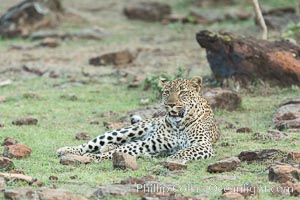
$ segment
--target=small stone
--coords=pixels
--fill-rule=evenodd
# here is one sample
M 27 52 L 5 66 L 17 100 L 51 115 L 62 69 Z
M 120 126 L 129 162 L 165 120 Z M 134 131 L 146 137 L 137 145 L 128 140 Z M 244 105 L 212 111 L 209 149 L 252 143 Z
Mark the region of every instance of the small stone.
M 2 143 L 2 146 L 6 146 L 13 145 L 18 143 L 18 141 L 10 137 L 6 137 Z
M 112 65 L 110 64 L 117 65 L 122 65 L 130 63 L 133 61 L 134 57 L 130 51 L 128 50 L 125 50 L 121 51 L 113 52 L 94 57 L 89 60 L 89 64 L 95 66 Z
M 239 193 L 235 192 L 227 192 L 221 195 L 221 199 L 230 200 L 243 200 L 245 199 L 244 196 Z
M 287 157 L 289 160 L 300 161 L 300 152 L 289 152 Z
M 294 196 L 296 197 L 300 196 L 300 184 L 298 183 L 296 184 L 288 181 L 287 183 L 282 184 L 282 186 L 290 191 L 290 196 Z
M 212 107 L 212 108 L 225 109 L 231 111 L 238 109 L 241 105 L 242 101 L 242 97 L 237 93 L 233 91 L 228 89 L 215 88 L 205 92 L 203 95 L 208 101 Z
M 94 125 L 99 125 L 101 123 L 99 121 L 95 120 L 91 121 L 90 120 L 89 124 Z
M 60 45 L 59 44 L 59 43 L 56 39 L 52 38 L 44 38 L 40 43 L 39 45 L 43 47 L 47 47 L 54 48 Z
M 8 158 L 4 157 L 0 157 L 0 169 L 8 170 L 9 169 L 14 167 L 14 163 Z
M 70 154 L 69 154 L 62 156 L 60 159 L 60 164 L 66 165 L 81 164 L 87 164 L 91 162 L 91 159 L 88 157 L 76 155 Z
M 49 180 L 58 180 L 58 177 L 56 176 L 51 175 L 53 176 L 49 176 Z
M 269 168 L 269 181 L 275 182 L 284 183 L 288 181 L 292 182 L 296 182 L 300 181 L 300 169 L 292 166 L 290 165 L 276 165 Z
M 241 161 L 236 157 L 230 157 L 232 158 L 228 158 L 209 165 L 207 169 L 208 172 L 213 173 L 219 173 L 232 171 L 234 170 L 241 165 Z
M 25 175 L 25 174 L 24 170 L 19 168 L 20 169 L 15 169 L 10 171 L 11 174 L 21 174 Z
M 16 144 L 12 145 L 6 146 L 4 148 L 3 156 L 10 158 L 15 158 L 19 159 L 27 157 L 29 157 L 31 153 L 31 149 L 28 147 L 24 145 L 20 144 Z
M 35 181 L 30 185 L 33 186 L 42 187 L 44 184 L 42 181 L 37 180 Z
M 264 140 L 269 139 L 274 141 L 278 141 L 288 138 L 288 134 L 277 130 L 268 130 L 267 133 L 263 134 L 264 133 L 255 133 L 254 135 L 254 139 L 259 140 Z
M 274 196 L 284 195 L 285 196 L 290 196 L 292 188 L 284 186 L 285 185 L 280 185 L 278 186 L 274 186 L 270 189 L 270 193 Z
M 0 124 L 0 128 L 4 128 L 6 126 L 4 124 Z
M 103 123 L 104 127 L 105 127 L 110 130 L 113 129 L 119 129 L 124 127 L 124 123 L 122 122 L 114 122 L 104 121 Z
M 171 13 L 171 8 L 168 4 L 156 2 L 137 2 L 139 3 L 132 4 L 125 7 L 123 13 L 130 19 L 135 19 L 147 21 L 161 21 L 163 18 Z
M 80 140 L 89 140 L 90 138 L 90 137 L 89 133 L 85 132 L 80 132 L 76 134 L 75 139 Z
M 68 94 L 64 95 L 61 95 L 60 98 L 62 99 L 71 100 L 69 101 L 74 101 L 78 100 L 78 97 L 74 94 Z
M 38 195 L 40 200 L 86 200 L 86 198 L 80 195 L 77 195 L 70 191 L 63 189 L 56 189 L 46 188 L 42 188 L 36 191 L 36 192 Z
M 136 157 L 132 156 L 128 154 L 119 152 L 114 152 L 112 156 L 113 167 L 116 169 L 123 169 L 121 170 L 128 169 L 137 170 L 138 168 Z
M 238 193 L 242 195 L 245 199 L 254 199 L 254 198 L 259 196 L 259 190 L 258 185 L 254 184 L 255 185 L 249 185 L 237 186 L 233 186 L 227 187 L 222 190 L 222 194 L 228 193 L 229 192 Z
M 77 175 L 74 175 L 70 176 L 70 180 L 71 178 L 73 180 L 78 178 L 78 176 Z
M 23 118 L 17 119 L 12 122 L 13 125 L 21 126 L 22 125 L 35 125 L 39 122 L 38 121 L 36 118 L 32 118 L 31 117 L 27 118 Z
M 187 169 L 187 164 L 183 163 L 184 162 L 170 161 L 167 161 L 159 163 L 164 167 L 171 171 L 179 170 L 183 170 Z
M 251 128 L 247 127 L 243 127 L 239 128 L 235 131 L 238 133 L 252 133 L 253 131 Z

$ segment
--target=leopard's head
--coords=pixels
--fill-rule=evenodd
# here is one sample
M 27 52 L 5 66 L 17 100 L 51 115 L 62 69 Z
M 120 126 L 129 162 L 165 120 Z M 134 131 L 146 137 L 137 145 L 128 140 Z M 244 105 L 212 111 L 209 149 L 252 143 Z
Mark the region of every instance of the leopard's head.
M 200 96 L 200 92 L 202 85 L 202 78 L 200 77 L 195 77 L 190 80 L 181 79 L 177 79 L 172 81 L 168 81 L 163 79 L 160 80 L 160 84 L 162 88 L 162 101 L 166 109 L 167 113 L 169 117 L 183 118 L 188 111 L 192 108 L 199 102 Z

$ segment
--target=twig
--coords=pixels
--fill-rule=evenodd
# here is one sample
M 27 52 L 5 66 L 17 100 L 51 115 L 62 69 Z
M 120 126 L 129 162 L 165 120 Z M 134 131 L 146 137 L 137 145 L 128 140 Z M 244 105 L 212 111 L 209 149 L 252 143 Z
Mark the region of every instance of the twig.
M 265 41 L 268 37 L 268 32 L 267 27 L 260 8 L 258 0 L 252 0 L 252 1 L 254 8 L 257 19 L 260 26 L 262 30 L 262 39 L 265 39 Z

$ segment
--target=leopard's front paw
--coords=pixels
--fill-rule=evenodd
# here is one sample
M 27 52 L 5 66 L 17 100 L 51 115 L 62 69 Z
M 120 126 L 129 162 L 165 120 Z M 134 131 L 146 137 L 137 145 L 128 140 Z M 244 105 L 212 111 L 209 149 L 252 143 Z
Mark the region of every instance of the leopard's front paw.
M 58 149 L 56 153 L 58 156 L 62 156 L 68 154 L 72 154 L 81 155 L 80 150 L 78 148 L 74 147 L 63 147 L 59 149 Z

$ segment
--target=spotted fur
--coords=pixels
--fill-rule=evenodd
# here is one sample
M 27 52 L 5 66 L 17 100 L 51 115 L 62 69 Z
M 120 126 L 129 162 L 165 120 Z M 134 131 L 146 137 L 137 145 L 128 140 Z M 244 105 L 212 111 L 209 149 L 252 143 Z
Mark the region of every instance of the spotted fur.
M 99 161 L 107 159 L 111 159 L 114 152 L 123 152 L 135 156 L 145 155 L 150 156 L 167 156 L 172 159 L 189 160 L 205 159 L 214 156 L 212 144 L 216 142 L 220 135 L 220 130 L 216 124 L 212 110 L 206 99 L 201 96 L 200 92 L 202 85 L 202 80 L 199 76 L 190 80 L 180 79 L 172 81 L 161 80 L 160 83 L 162 87 L 162 101 L 168 113 L 163 117 L 143 120 L 135 115 L 132 121 L 133 125 L 120 129 L 109 131 L 99 136 L 88 142 L 78 146 L 61 148 L 56 152 L 59 156 L 70 153 L 90 157 L 92 160 Z

